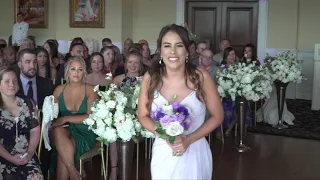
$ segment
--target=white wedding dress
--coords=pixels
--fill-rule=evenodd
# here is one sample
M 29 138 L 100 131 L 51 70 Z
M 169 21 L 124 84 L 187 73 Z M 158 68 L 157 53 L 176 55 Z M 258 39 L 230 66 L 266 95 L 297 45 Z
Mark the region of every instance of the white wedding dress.
M 212 176 L 212 153 L 207 141 L 204 137 L 195 142 L 190 145 L 185 153 L 180 156 L 173 156 L 173 152 L 172 148 L 168 145 L 166 141 L 157 137 L 156 138 L 153 145 L 152 152 L 151 171 L 152 179 L 155 180 L 211 180 Z M 206 108 L 204 104 L 197 99 L 195 91 L 194 91 L 182 100 L 181 104 L 192 109 L 190 115 L 192 119 L 192 123 L 189 129 L 185 134 L 186 135 L 191 133 L 197 130 L 204 122 L 205 118 Z M 152 111 L 153 111 L 160 107 L 168 101 L 159 93 L 156 91 L 154 100 L 152 104 Z
M 257 112 L 257 122 L 261 122 L 264 121 L 269 124 L 273 125 L 277 125 L 279 120 L 278 109 L 277 98 L 277 94 L 275 85 L 273 85 L 273 86 L 270 98 L 262 105 L 263 113 L 261 111 L 261 107 Z M 288 112 L 287 106 L 285 101 L 284 106 L 282 117 L 283 122 L 285 122 L 290 125 L 294 125 L 293 121 L 295 118 L 293 114 L 289 111 Z M 264 119 L 263 120 L 262 114 L 264 115 Z

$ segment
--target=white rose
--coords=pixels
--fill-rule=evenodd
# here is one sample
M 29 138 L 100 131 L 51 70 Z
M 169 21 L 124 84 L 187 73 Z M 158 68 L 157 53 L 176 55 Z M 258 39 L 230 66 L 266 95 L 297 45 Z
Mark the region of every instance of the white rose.
M 115 108 L 116 104 L 116 102 L 111 100 L 107 102 L 106 105 L 108 108 L 113 109 Z
M 172 105 L 164 105 L 162 108 L 163 113 L 167 114 L 168 115 L 172 115 L 173 113 L 173 109 Z
M 176 136 L 180 135 L 184 132 L 184 128 L 183 127 L 180 123 L 176 121 L 177 122 L 173 122 L 169 123 L 169 124 L 166 129 L 166 133 L 170 136 Z
M 85 118 L 84 124 L 85 124 L 89 126 L 90 126 L 94 125 L 95 121 L 93 119 L 89 118 L 87 118 L 86 120 Z

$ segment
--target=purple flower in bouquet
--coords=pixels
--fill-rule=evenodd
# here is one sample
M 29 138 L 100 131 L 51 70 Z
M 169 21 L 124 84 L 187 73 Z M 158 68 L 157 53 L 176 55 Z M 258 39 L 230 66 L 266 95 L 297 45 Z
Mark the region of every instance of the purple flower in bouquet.
M 157 110 L 152 112 L 151 114 L 151 118 L 157 121 L 161 121 L 159 120 L 165 116 L 165 115 L 167 115 L 162 112 L 162 108 L 158 108 Z
M 172 116 L 167 115 L 163 116 L 160 120 L 160 123 L 163 128 L 166 129 L 170 123 L 174 121 L 174 118 L 170 117 Z
M 187 130 L 190 128 L 191 123 L 191 119 L 189 118 L 188 118 L 182 123 L 182 125 L 186 131 Z
M 179 113 L 179 114 L 182 113 L 186 116 L 189 116 L 189 113 L 187 108 L 181 105 L 177 102 L 173 102 L 172 105 L 174 112 Z

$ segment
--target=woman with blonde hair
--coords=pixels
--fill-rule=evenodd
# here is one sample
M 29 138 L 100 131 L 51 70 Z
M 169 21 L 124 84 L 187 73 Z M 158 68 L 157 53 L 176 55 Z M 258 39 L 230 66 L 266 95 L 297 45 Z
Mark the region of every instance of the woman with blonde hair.
M 86 67 L 85 60 L 81 57 L 71 57 L 67 62 L 65 68 L 65 73 L 64 78 L 66 79 L 67 83 L 56 88 L 54 92 L 55 101 L 59 104 L 60 117 L 52 124 L 52 141 L 55 148 L 51 159 L 53 167 L 56 168 L 57 179 L 64 180 L 69 178 L 73 180 L 75 179 L 79 179 L 78 163 L 81 155 L 91 150 L 94 145 L 96 140 L 96 136 L 83 122 L 91 112 L 91 104 L 98 98 L 93 89 L 94 87 L 85 83 Z

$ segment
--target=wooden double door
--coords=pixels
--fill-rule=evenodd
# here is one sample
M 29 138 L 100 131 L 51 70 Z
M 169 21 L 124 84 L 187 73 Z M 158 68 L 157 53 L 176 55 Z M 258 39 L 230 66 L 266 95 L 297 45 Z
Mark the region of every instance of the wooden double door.
M 218 1 L 212 0 L 186 0 L 185 9 L 186 9 L 185 16 L 186 21 L 188 25 L 192 32 L 200 36 L 201 40 L 210 40 L 210 49 L 215 53 L 219 53 L 219 45 L 221 40 L 225 38 L 231 40 L 231 44 L 235 49 L 238 57 L 242 56 L 242 52 L 243 48 L 246 44 L 251 43 L 257 47 L 257 38 L 258 16 L 258 1 L 256 0 L 238 1 L 240 0 L 222 0 Z

